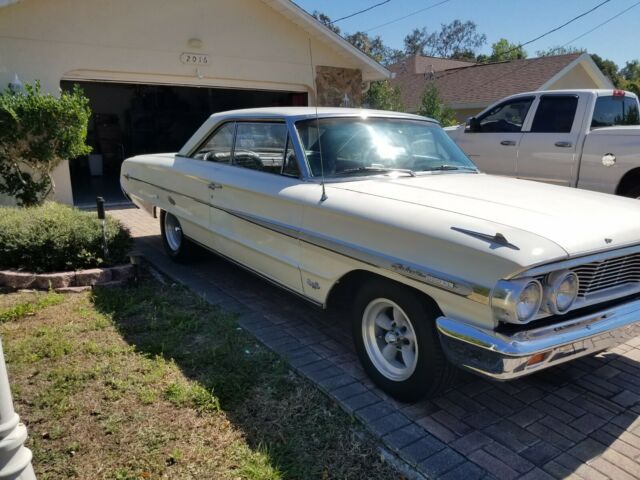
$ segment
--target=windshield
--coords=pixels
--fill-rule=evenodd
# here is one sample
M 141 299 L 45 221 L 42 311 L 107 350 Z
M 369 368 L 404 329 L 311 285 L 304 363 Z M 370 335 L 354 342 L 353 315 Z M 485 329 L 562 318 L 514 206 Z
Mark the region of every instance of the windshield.
M 476 167 L 440 127 L 430 122 L 417 120 L 390 118 L 370 118 L 350 117 L 348 118 L 328 118 L 312 119 L 296 122 L 296 126 L 312 175 L 320 177 L 324 171 L 324 176 L 337 177 L 357 175 L 388 174 L 394 172 L 413 175 L 417 173 L 450 170 L 476 171 Z M 322 165 L 320 159 L 320 151 L 322 155 Z

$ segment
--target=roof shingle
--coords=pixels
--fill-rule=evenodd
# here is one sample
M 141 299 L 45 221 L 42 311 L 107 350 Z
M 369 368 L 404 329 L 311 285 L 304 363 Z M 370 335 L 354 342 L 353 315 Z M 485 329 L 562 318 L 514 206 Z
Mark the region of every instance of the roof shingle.
M 580 53 L 569 54 L 486 64 L 477 64 L 456 68 L 451 68 L 430 74 L 416 73 L 402 73 L 396 70 L 397 76 L 391 83 L 400 88 L 402 100 L 407 111 L 416 111 L 421 101 L 423 92 L 430 82 L 435 83 L 442 101 L 448 105 L 487 105 L 504 97 L 522 92 L 537 90 L 555 75 L 581 55 Z

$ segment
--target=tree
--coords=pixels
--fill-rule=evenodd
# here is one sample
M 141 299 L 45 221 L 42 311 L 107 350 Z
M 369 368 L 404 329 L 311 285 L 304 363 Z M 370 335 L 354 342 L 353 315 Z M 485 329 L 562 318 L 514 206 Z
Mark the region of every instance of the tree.
M 431 84 L 426 87 L 421 99 L 421 103 L 418 110 L 418 114 L 424 116 L 432 118 L 440 122 L 443 127 L 455 125 L 459 123 L 455 117 L 455 112 L 441 101 L 437 88 L 434 84 Z
M 0 191 L 15 198 L 20 206 L 32 206 L 41 203 L 55 187 L 50 174 L 61 161 L 89 153 L 91 149 L 85 143 L 90 112 L 87 99 L 76 84 L 72 92 L 62 92 L 60 97 L 42 93 L 39 83 L 32 85 L 26 85 L 24 93 L 13 93 L 7 90 L 0 95 Z
M 472 21 L 463 22 L 457 19 L 448 24 L 442 24 L 440 32 L 437 35 L 433 47 L 433 53 L 437 56 L 449 58 L 466 51 L 474 52 L 486 43 L 486 35 L 477 33 L 477 24 Z
M 317 20 L 335 33 L 340 35 L 341 31 L 339 27 L 333 24 L 331 18 L 327 15 L 314 9 L 312 16 Z
M 510 43 L 506 38 L 502 38 L 492 44 L 492 54 L 485 60 L 489 62 L 496 62 L 509 61 L 527 58 L 527 53 L 521 45 Z
M 553 47 L 549 47 L 548 49 L 536 51 L 536 57 L 543 57 L 550 56 L 571 54 L 576 53 L 585 53 L 586 49 L 580 47 L 560 46 Z
M 620 72 L 622 78 L 620 88 L 631 91 L 640 96 L 640 60 L 632 60 L 634 61 L 627 62 L 624 68 Z
M 477 25 L 471 21 L 463 22 L 457 19 L 448 24 L 441 24 L 441 28 L 439 32 L 429 33 L 426 27 L 421 29 L 416 28 L 404 38 L 405 54 L 410 55 L 417 55 L 436 56 L 448 58 L 454 58 L 475 59 L 475 54 L 476 50 L 486 43 L 486 35 L 477 33 Z
M 603 74 L 609 78 L 616 88 L 621 88 L 624 82 L 624 80 L 619 72 L 619 68 L 617 64 L 611 60 L 605 59 L 596 54 L 591 54 L 591 57 Z
M 350 43 L 363 52 L 371 57 L 378 62 L 384 65 L 389 65 L 398 61 L 403 56 L 403 52 L 398 50 L 387 47 L 383 42 L 380 36 L 371 37 L 365 32 L 359 31 L 352 34 L 346 35 L 345 39 Z
M 401 96 L 399 88 L 392 85 L 390 81 L 386 80 L 371 82 L 369 89 L 363 96 L 363 105 L 367 108 L 395 111 L 404 111 L 404 107 L 401 100 Z

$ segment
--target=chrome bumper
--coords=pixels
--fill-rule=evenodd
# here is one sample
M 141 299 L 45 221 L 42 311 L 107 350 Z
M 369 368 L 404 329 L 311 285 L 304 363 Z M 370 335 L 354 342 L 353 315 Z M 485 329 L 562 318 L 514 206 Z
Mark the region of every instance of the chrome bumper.
M 450 361 L 460 367 L 497 380 L 508 380 L 531 374 L 546 368 L 619 345 L 640 334 L 640 300 L 635 300 L 564 322 L 508 335 L 477 327 L 445 317 L 438 317 L 437 326 L 444 351 Z

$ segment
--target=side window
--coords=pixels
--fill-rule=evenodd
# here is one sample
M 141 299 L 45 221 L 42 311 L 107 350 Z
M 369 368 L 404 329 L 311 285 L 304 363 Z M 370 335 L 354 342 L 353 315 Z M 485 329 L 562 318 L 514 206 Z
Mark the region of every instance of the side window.
M 298 178 L 300 176 L 300 172 L 298 163 L 294 148 L 290 137 L 288 137 L 287 142 L 287 146 L 285 152 L 284 162 L 282 170 L 282 174 L 284 175 Z
M 233 155 L 233 164 L 240 167 L 272 173 L 280 174 L 282 170 L 284 161 L 287 136 L 287 128 L 285 123 L 247 122 L 238 122 L 237 127 L 235 145 Z
M 591 128 L 605 127 L 623 125 L 640 125 L 640 121 L 638 109 L 638 103 L 636 99 L 632 97 L 622 96 L 601 96 L 596 101 L 591 126 Z
M 478 132 L 498 132 L 502 133 L 509 132 L 520 132 L 534 97 L 520 98 L 503 103 L 493 108 L 478 119 L 479 127 Z
M 229 164 L 231 160 L 231 150 L 232 152 L 235 123 L 227 123 L 218 128 L 200 148 L 193 157 L 194 158 L 202 160 Z
M 578 104 L 578 96 L 547 95 L 542 97 L 539 103 L 532 125 L 531 132 L 536 133 L 569 133 L 572 128 Z

